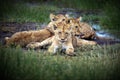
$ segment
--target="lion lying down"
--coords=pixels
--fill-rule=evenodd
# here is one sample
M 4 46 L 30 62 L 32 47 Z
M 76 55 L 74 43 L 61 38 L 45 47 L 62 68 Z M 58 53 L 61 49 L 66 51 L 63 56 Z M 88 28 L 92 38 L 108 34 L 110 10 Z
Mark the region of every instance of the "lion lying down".
M 24 46 L 30 43 L 31 42 L 40 42 L 46 39 L 47 38 L 48 38 L 54 35 L 53 33 L 48 30 L 50 29 L 42 29 L 44 30 L 30 31 L 26 31 L 18 32 L 14 34 L 9 38 L 10 37 L 5 37 L 6 43 L 6 45 L 11 45 L 12 44 L 17 45 Z
M 55 25 L 51 27 L 52 29 L 53 32 L 54 30 L 55 35 L 44 40 L 45 41 L 39 42 L 32 42 L 25 47 L 30 48 L 36 48 L 44 46 L 49 44 L 53 44 L 54 40 L 56 40 L 56 35 L 60 35 L 58 37 L 60 38 L 58 39 L 66 37 L 64 38 L 66 38 L 69 36 L 64 34 L 61 34 L 62 33 L 61 29 L 60 31 L 59 28 L 62 29 L 60 28 L 65 27 L 63 31 L 65 31 L 63 33 L 66 31 L 66 32 L 66 34 L 69 32 L 70 34 L 71 32 L 71 36 L 72 35 L 70 39 L 67 40 L 71 40 L 72 38 L 72 44 L 74 48 L 76 47 L 80 47 L 82 45 L 94 45 L 98 44 L 94 41 L 90 41 L 86 40 L 80 38 L 80 36 L 81 30 L 80 32 L 81 28 L 81 27 L 79 23 L 80 18 L 76 19 L 70 19 L 66 20 L 66 24 L 64 21 L 64 23 L 62 22 L 55 24 L 53 24 Z M 66 30 L 68 26 L 69 27 L 72 28 L 68 31 L 68 29 L 67 32 Z M 74 25 L 73 23 L 74 21 Z M 49 50 L 51 50 L 50 48 Z
M 39 42 L 43 41 L 43 40 L 48 38 L 54 35 L 53 30 L 52 32 L 50 27 L 54 25 L 54 23 L 57 23 L 65 20 L 66 18 L 64 15 L 60 14 L 56 15 L 50 14 L 50 16 L 51 22 L 49 23 L 47 28 L 40 30 L 35 30 L 27 31 L 17 32 L 10 37 L 5 37 L 5 41 L 7 46 L 11 45 L 12 44 L 16 45 L 25 46 L 31 42 Z
M 29 31 L 26 31 L 18 32 L 14 34 L 10 37 L 5 37 L 5 39 L 6 45 L 10 45 L 13 44 L 23 46 L 25 46 L 30 43 L 31 46 L 31 42 L 40 42 L 54 35 L 54 33 L 52 29 L 50 28 L 54 26 L 54 24 L 57 24 L 61 22 L 63 23 L 65 22 L 66 24 L 66 21 L 69 25 L 69 22 L 71 26 L 75 26 L 77 24 L 74 22 L 77 22 L 78 26 L 78 27 L 77 26 L 76 29 L 76 33 L 78 33 L 78 31 L 77 29 L 79 26 L 80 29 L 79 30 L 81 30 L 80 34 L 85 34 L 81 36 L 83 37 L 81 38 L 86 38 L 85 36 L 89 37 L 90 39 L 91 35 L 94 36 L 94 35 L 91 30 L 93 29 L 89 28 L 86 28 L 85 24 L 83 25 L 85 26 L 81 27 L 83 24 L 80 23 L 80 19 L 76 20 L 78 21 L 71 20 L 73 19 L 69 19 L 64 15 L 60 14 L 56 15 L 50 14 L 50 16 L 51 22 L 49 23 L 47 28 L 41 30 L 31 31 L 33 30 Z M 88 44 L 94 45 L 97 43 L 93 41 L 92 42 L 90 41 L 80 39 L 80 40 L 77 41 L 82 44 L 86 44 L 90 45 Z M 91 26 L 86 25 L 89 27 Z M 83 29 L 81 29 L 81 28 L 85 28 Z M 87 32 L 84 31 L 87 30 Z M 82 32 L 84 33 L 81 33 Z

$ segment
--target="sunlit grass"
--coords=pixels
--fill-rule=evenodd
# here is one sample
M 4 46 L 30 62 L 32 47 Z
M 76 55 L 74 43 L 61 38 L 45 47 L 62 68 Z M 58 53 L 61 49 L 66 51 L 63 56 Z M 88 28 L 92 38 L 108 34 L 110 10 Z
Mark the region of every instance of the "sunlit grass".
M 120 60 L 119 62 L 120 54 L 120 49 L 119 51 L 120 46 L 119 43 L 118 45 L 104 46 L 83 46 L 80 48 L 76 50 L 77 56 L 73 57 L 62 55 L 59 54 L 54 56 L 50 55 L 45 55 L 43 51 L 39 52 L 32 50 L 24 51 L 23 49 L 19 48 L 5 48 L 1 46 L 0 51 L 0 64 L 1 68 L 0 69 L 0 73 L 3 77 L 4 79 L 15 80 L 34 80 L 32 79 L 37 80 L 67 80 L 65 79 L 74 80 L 72 79 L 76 80 L 80 79 L 85 80 L 117 80 L 118 76 L 119 78 L 120 70 Z

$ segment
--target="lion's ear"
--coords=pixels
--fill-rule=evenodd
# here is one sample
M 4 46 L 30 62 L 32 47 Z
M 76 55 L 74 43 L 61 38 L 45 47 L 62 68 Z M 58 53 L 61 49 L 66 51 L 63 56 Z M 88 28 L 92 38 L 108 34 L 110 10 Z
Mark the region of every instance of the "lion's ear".
M 9 37 L 5 37 L 5 41 L 8 41 L 10 38 Z
M 80 15 L 80 17 L 76 19 L 81 22 L 82 21 L 82 17 Z
M 55 21 L 56 20 L 55 16 L 57 16 L 51 13 L 50 15 L 50 19 L 51 21 Z
M 6 46 L 8 43 L 9 45 L 10 39 L 9 37 L 5 37 L 5 42 Z
M 65 14 L 65 17 L 70 18 L 69 14 Z

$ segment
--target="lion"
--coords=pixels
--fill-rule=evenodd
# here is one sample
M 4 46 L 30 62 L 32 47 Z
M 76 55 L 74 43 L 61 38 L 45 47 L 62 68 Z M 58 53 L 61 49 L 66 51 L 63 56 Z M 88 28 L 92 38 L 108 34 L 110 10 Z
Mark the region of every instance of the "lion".
M 78 18 L 70 18 L 69 16 L 67 20 L 66 18 L 67 23 L 69 23 L 72 28 L 72 36 L 73 34 L 75 38 L 76 37 L 77 40 L 72 40 L 76 42 L 73 44 L 75 48 L 76 47 L 80 47 L 82 45 L 97 45 L 97 42 L 88 40 L 85 39 L 95 39 L 93 38 L 97 37 L 95 32 L 89 24 L 84 22 L 81 22 L 82 18 L 81 16 Z
M 74 25 L 77 23 L 78 25 L 79 23 L 80 30 L 79 28 L 80 32 L 79 38 L 80 37 L 82 39 L 92 40 L 96 38 L 97 38 L 97 36 L 93 28 L 87 23 L 86 22 L 82 22 L 82 17 L 80 16 L 79 18 L 75 18 L 69 17 L 69 14 L 67 18 L 69 18 L 69 22 Z
M 74 19 L 76 18 L 66 19 L 66 23 L 63 23 L 68 25 L 71 26 L 72 30 L 71 29 L 72 39 L 73 43 L 72 41 L 74 47 L 80 47 L 82 45 L 94 45 L 98 44 L 94 41 L 90 41 L 82 39 L 80 37 L 81 31 L 80 33 L 81 28 L 79 20 L 80 22 L 81 18 L 81 17 L 78 18 Z M 29 48 L 34 48 L 32 49 L 36 48 L 49 44 L 53 43 L 52 42 L 52 37 L 54 36 L 50 37 L 45 40 L 41 42 L 33 42 L 27 45 L 26 47 Z M 55 25 L 54 23 L 54 26 L 57 26 L 59 24 L 64 24 L 62 23 L 58 23 Z
M 34 42 L 39 41 L 40 42 L 44 40 L 49 37 L 53 36 L 55 34 L 51 32 L 50 33 L 49 29 L 42 29 L 44 30 L 39 30 L 33 31 L 35 30 L 27 31 L 17 32 L 14 34 L 9 38 L 10 37 L 5 37 L 6 43 L 6 45 L 11 45 L 11 44 L 23 46 L 23 47 L 31 42 Z M 43 36 L 44 36 L 44 37 L 43 38 Z
M 41 42 L 36 42 L 32 44 L 32 43 L 27 45 L 27 47 L 35 48 L 36 47 L 43 46 L 48 44 L 52 44 L 51 45 L 48 49 L 48 52 L 51 53 L 56 54 L 58 49 L 58 48 L 62 48 L 62 50 L 65 50 L 65 53 L 70 56 L 71 56 L 75 55 L 74 50 L 74 46 L 73 48 L 74 44 L 73 46 L 74 42 L 73 44 L 73 38 L 75 41 L 75 37 L 74 39 L 72 33 L 72 28 L 69 24 L 61 23 L 63 22 L 59 23 L 53 26 L 54 34 L 54 36 L 50 37 L 45 40 Z
M 58 23 L 62 21 L 64 22 L 66 18 L 66 16 L 61 14 L 59 14 L 55 15 L 51 13 L 50 16 L 51 21 L 48 25 L 47 28 L 40 30 L 36 30 L 26 31 L 18 32 L 14 33 L 11 37 L 5 37 L 5 41 L 7 46 L 12 44 L 17 45 L 19 45 L 23 47 L 32 42 L 40 42 L 54 35 L 54 34 L 51 28 L 55 23 Z
M 80 30 L 81 33 L 80 36 L 82 39 L 92 40 L 96 38 L 97 36 L 94 30 L 88 23 L 84 22 L 80 22 L 81 29 Z
M 71 18 L 67 19 L 67 21 L 72 27 L 72 34 L 76 37 L 77 41 L 76 47 L 77 46 L 78 47 L 82 45 L 96 45 L 97 43 L 98 42 L 87 40 L 85 39 L 94 39 L 96 37 L 96 33 L 95 32 L 92 28 L 91 26 L 84 22 L 81 22 L 82 18 L 81 16 L 78 18 Z
M 95 30 L 93 29 L 91 25 L 85 22 L 81 22 L 80 20 L 80 27 L 81 25 L 80 33 L 81 31 L 80 38 L 82 39 L 93 40 L 97 38 L 98 39 L 99 39 L 97 35 L 96 34 Z
M 68 14 L 62 15 L 64 14 L 59 14 L 55 15 L 51 13 L 50 15 L 50 19 L 51 21 L 48 25 L 47 27 L 51 27 L 56 23 L 65 22 L 67 18 Z
M 75 55 L 74 50 L 73 43 L 71 42 L 73 42 L 72 38 L 72 34 L 71 33 L 72 29 L 70 25 L 61 23 L 58 23 L 60 24 L 56 24 L 58 25 L 53 27 L 54 28 L 54 32 L 55 34 L 52 38 L 51 40 L 52 42 L 51 46 L 48 48 L 48 52 L 51 53 L 56 54 L 56 53 L 58 49 L 59 48 L 63 48 L 61 49 L 66 51 L 64 52 L 68 55 Z

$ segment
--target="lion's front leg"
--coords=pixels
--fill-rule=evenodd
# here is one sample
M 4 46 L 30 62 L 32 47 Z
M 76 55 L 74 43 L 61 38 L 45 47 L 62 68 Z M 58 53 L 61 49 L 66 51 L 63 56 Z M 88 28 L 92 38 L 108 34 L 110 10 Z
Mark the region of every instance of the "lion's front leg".
M 33 49 L 39 47 L 40 47 L 40 42 L 33 42 L 29 43 L 26 47 L 28 48 L 32 48 Z
M 74 48 L 70 48 L 66 49 L 66 54 L 70 56 L 75 56 L 76 54 L 74 52 Z
M 32 42 L 30 43 L 25 47 L 30 48 L 34 48 L 32 49 L 40 47 L 50 44 L 51 44 L 54 37 L 50 37 L 41 42 Z
M 48 52 L 53 54 L 57 54 L 56 53 L 59 47 L 57 46 L 59 45 L 55 45 L 53 44 L 48 48 Z
M 66 50 L 66 54 L 70 56 L 74 56 L 75 55 L 74 50 L 74 48 L 72 44 L 68 45 L 67 44 Z

